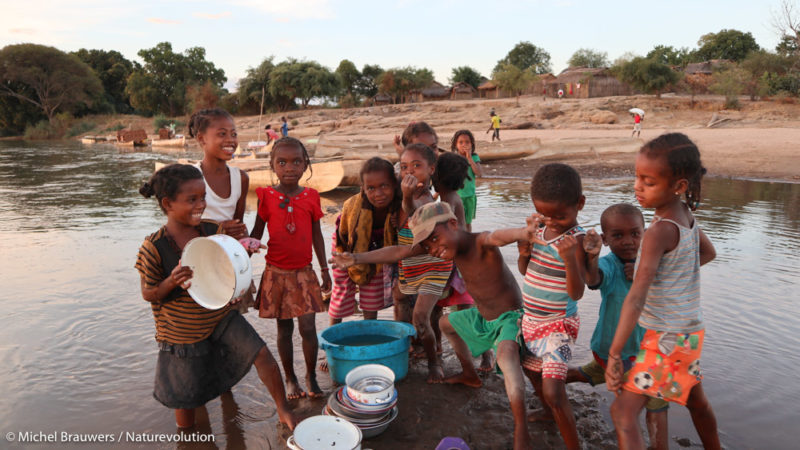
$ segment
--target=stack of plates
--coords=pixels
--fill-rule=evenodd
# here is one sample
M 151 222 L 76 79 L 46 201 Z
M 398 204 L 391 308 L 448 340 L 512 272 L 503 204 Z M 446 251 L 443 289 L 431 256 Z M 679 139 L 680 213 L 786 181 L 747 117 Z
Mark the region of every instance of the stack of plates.
M 353 400 L 347 393 L 347 387 L 343 386 L 331 394 L 325 407 L 322 412 L 325 415 L 337 416 L 350 422 L 360 428 L 364 438 L 369 438 L 381 434 L 398 415 L 397 400 L 397 390 L 393 388 L 393 393 L 389 401 L 381 404 L 367 404 Z

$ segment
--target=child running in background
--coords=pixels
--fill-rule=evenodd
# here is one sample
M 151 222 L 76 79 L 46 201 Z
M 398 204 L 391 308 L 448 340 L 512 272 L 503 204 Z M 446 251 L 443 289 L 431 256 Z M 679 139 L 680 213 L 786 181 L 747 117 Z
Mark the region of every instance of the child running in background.
M 261 240 L 266 224 L 269 234 L 265 268 L 258 291 L 256 302 L 260 317 L 277 319 L 277 346 L 286 378 L 288 398 L 293 399 L 305 396 L 306 392 L 301 389 L 294 371 L 292 338 L 295 318 L 298 322 L 306 368 L 306 387 L 309 397 L 315 398 L 324 395 L 317 382 L 315 368 L 318 350 L 318 342 L 314 315 L 325 310 L 321 295 L 321 289 L 327 291 L 332 287 L 325 254 L 325 247 L 319 221 L 323 216 L 318 191 L 297 185 L 311 161 L 303 144 L 295 138 L 287 137 L 276 141 L 270 154 L 270 166 L 280 182 L 275 186 L 257 189 L 258 203 L 258 212 L 251 236 Z M 318 258 L 323 282 L 321 287 L 311 265 L 312 247 Z
M 479 157 L 475 150 L 475 139 L 472 133 L 468 130 L 459 130 L 454 135 L 451 142 L 451 151 L 457 153 L 465 158 L 469 165 L 467 177 L 462 188 L 458 190 L 458 194 L 462 201 L 463 205 L 467 231 L 472 231 L 472 222 L 476 216 L 477 199 L 476 194 L 476 176 L 479 177 L 483 176 Z
M 455 312 L 441 319 L 441 326 L 461 363 L 463 371 L 442 380 L 446 383 L 480 387 L 482 383 L 471 358 L 494 348 L 497 352 L 497 364 L 503 372 L 506 390 L 514 419 L 514 449 L 532 448 L 527 427 L 524 397 L 525 385 L 520 363 L 519 321 L 522 316 L 522 298 L 519 287 L 498 248 L 516 241 L 530 242 L 539 226 L 533 217 L 529 218 L 527 227 L 471 234 L 460 227 L 448 204 L 444 202 L 426 203 L 418 209 L 408 223 L 414 237 L 410 245 L 388 247 L 368 253 L 335 253 L 331 260 L 336 266 L 346 267 L 363 263 L 389 263 L 404 258 L 408 259 L 424 255 L 455 262 L 475 300 L 478 307 Z
M 254 364 L 262 383 L 266 386 L 275 402 L 280 421 L 293 429 L 298 420 L 287 405 L 283 382 L 277 363 L 256 331 L 230 304 L 216 310 L 209 310 L 197 304 L 187 292 L 193 275 L 191 268 L 180 265 L 181 250 L 192 238 L 222 233 L 222 227 L 215 223 L 201 219 L 205 206 L 205 184 L 201 172 L 194 166 L 175 164 L 160 169 L 140 188 L 140 193 L 147 198 L 155 195 L 160 207 L 167 217 L 167 224 L 144 240 L 135 265 L 141 276 L 141 289 L 143 298 L 150 303 L 156 326 L 156 339 L 159 349 L 153 395 L 160 403 L 175 410 L 176 421 L 179 428 L 194 426 L 195 409 L 226 392 L 241 380 Z
M 566 394 L 565 383 L 572 345 L 577 336 L 580 323 L 577 312 L 577 301 L 584 295 L 584 255 L 582 243 L 585 232 L 578 224 L 577 217 L 585 202 L 579 174 L 570 166 L 553 162 L 542 167 L 534 175 L 531 187 L 531 196 L 536 212 L 533 217 L 543 225 L 535 234 L 540 243 L 529 245 L 520 244 L 519 250 L 518 269 L 525 276 L 523 295 L 525 313 L 521 325 L 525 344 L 529 353 L 523 357 L 523 366 L 545 408 L 551 410 L 567 448 L 576 449 L 580 447 L 573 412 Z
M 701 199 L 701 181 L 705 171 L 701 163 L 699 150 L 685 134 L 671 133 L 660 136 L 644 145 L 636 159 L 634 193 L 642 207 L 655 209 L 654 218 L 643 237 L 632 286 L 624 302 L 618 326 L 608 354 L 608 364 L 605 375 L 608 389 L 617 394 L 611 412 L 621 448 L 645 448 L 637 417 L 651 396 L 686 405 L 705 449 L 719 449 L 720 444 L 714 412 L 703 391 L 700 359 L 704 337 L 704 327 L 700 306 L 700 266 L 715 258 L 714 246 L 701 230 L 692 214 Z M 626 376 L 622 360 L 624 346 L 638 321 L 645 331 L 635 363 Z
M 360 171 L 361 192 L 346 200 L 342 207 L 342 212 L 338 220 L 334 237 L 334 251 L 341 253 L 346 252 L 356 253 L 365 252 L 396 244 L 397 239 L 396 216 L 401 213 L 402 196 L 399 182 L 395 176 L 392 164 L 386 160 L 378 157 L 373 157 L 365 162 Z M 391 289 L 385 293 L 385 287 L 392 285 L 392 270 L 390 266 L 370 264 L 350 267 L 346 270 L 333 267 L 333 288 L 328 312 L 331 325 L 342 323 L 342 318 L 355 314 L 356 292 L 359 292 L 359 306 L 363 313 L 364 319 L 377 319 L 378 311 L 392 304 Z
M 576 382 L 589 383 L 593 386 L 605 383 L 605 370 L 608 360 L 608 352 L 616 330 L 624 299 L 630 288 L 634 270 L 634 265 L 644 231 L 644 219 L 640 210 L 629 203 L 620 203 L 611 206 L 604 210 L 600 219 L 602 235 L 598 235 L 594 230 L 588 230 L 583 242 L 583 247 L 586 254 L 586 282 L 589 289 L 599 289 L 602 296 L 597 324 L 591 338 L 592 361 L 578 368 L 570 368 L 567 375 L 567 383 Z M 669 443 L 667 413 L 668 403 L 659 398 L 650 398 L 646 405 L 646 422 L 651 442 L 649 448 L 667 450 Z M 632 367 L 645 331 L 637 325 L 622 350 L 621 354 L 623 366 L 626 372 Z M 603 257 L 598 257 L 603 244 L 608 245 L 611 252 Z

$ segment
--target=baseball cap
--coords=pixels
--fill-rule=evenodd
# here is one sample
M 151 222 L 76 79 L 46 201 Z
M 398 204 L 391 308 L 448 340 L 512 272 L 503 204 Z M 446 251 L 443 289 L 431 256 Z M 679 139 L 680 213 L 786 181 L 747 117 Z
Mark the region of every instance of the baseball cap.
M 410 230 L 414 236 L 412 246 L 416 246 L 430 236 L 437 224 L 456 218 L 449 205 L 443 202 L 430 202 L 418 208 L 408 222 Z

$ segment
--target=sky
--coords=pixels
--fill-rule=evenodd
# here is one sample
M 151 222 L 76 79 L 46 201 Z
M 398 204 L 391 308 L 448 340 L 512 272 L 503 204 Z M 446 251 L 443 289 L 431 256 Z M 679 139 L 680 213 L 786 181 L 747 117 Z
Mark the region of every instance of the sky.
M 317 61 L 334 70 L 342 59 L 350 59 L 360 70 L 364 64 L 377 64 L 384 68 L 411 66 L 432 69 L 437 80 L 447 85 L 453 67 L 468 65 L 489 78 L 494 65 L 518 43 L 526 40 L 549 52 L 555 74 L 566 68 L 568 59 L 580 47 L 606 52 L 611 61 L 627 52 L 643 56 L 656 45 L 695 48 L 701 35 L 730 28 L 752 33 L 760 47 L 773 50 L 779 39 L 771 24 L 780 0 L 674 0 L 670 1 L 492 0 L 481 1 L 457 0 L 243 0 L 221 1 L 189 0 L 134 1 L 100 0 L 0 0 L 0 46 L 27 42 L 53 46 L 68 52 L 82 48 L 116 50 L 129 59 L 141 61 L 136 52 L 168 40 L 176 53 L 195 46 L 206 48 L 207 59 L 225 71 L 228 89 L 235 90 L 236 81 L 270 55 L 277 63 L 289 57 Z

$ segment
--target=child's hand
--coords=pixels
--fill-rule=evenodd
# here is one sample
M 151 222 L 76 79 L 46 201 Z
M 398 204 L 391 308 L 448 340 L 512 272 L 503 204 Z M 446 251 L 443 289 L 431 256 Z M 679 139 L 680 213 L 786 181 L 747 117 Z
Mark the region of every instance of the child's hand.
M 240 239 L 239 238 L 239 243 L 250 253 L 258 253 L 260 249 L 268 248 L 258 239 L 249 237 L 245 237 Z
M 179 259 L 178 264 L 172 271 L 168 279 L 177 287 L 179 287 L 182 289 L 187 289 L 191 286 L 191 282 L 189 281 L 192 277 L 193 273 L 191 268 L 187 266 L 181 266 Z
M 334 251 L 330 260 L 329 258 L 329 263 L 335 267 L 341 269 L 346 269 L 356 264 L 355 259 L 355 255 L 349 252 L 344 252 L 340 253 Z
M 635 262 L 629 262 L 624 264 L 624 268 L 623 268 L 626 279 L 632 281 L 634 277 Z
M 393 143 L 396 151 L 398 155 L 401 155 L 404 149 L 403 150 L 402 140 L 400 135 L 395 135 L 393 139 Z
M 563 237 L 555 246 L 558 253 L 560 257 L 564 260 L 574 255 L 579 245 L 578 241 L 573 235 Z
M 605 379 L 608 390 L 614 392 L 617 396 L 621 389 L 623 372 L 622 362 L 619 356 L 615 356 L 609 355 L 608 362 L 605 373 Z
M 424 185 L 413 175 L 409 174 L 404 177 L 401 183 L 401 189 L 404 197 L 412 198 L 416 197 L 418 192 L 424 189 Z
M 546 243 L 540 239 L 536 237 L 538 231 L 544 221 L 544 217 L 540 214 L 534 213 L 526 219 L 526 226 L 525 230 L 526 234 L 526 239 L 530 244 L 536 243 L 546 245 Z
M 517 244 L 519 255 L 524 257 L 529 258 L 532 252 L 532 246 L 531 242 L 527 241 L 517 241 Z
M 222 227 L 223 233 L 232 237 L 236 239 L 241 239 L 247 237 L 247 229 L 245 224 L 241 222 L 237 219 L 219 222 L 221 227 Z
M 322 279 L 321 290 L 321 291 L 325 293 L 330 292 L 332 284 L 331 278 L 330 275 L 329 270 L 325 269 L 321 270 Z
M 595 230 L 589 229 L 586 233 L 583 242 L 583 248 L 587 255 L 591 256 L 595 256 L 599 255 L 601 249 L 603 244 L 600 235 L 597 234 Z

